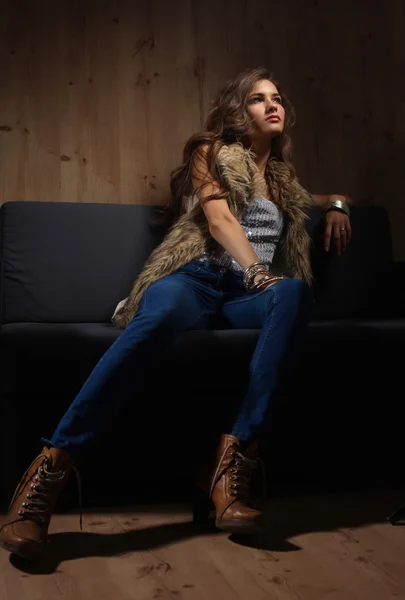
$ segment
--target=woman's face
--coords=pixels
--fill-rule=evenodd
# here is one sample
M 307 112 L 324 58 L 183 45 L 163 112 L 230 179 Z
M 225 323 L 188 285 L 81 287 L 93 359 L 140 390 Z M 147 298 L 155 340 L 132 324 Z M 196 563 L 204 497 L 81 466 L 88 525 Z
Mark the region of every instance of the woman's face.
M 259 80 L 253 87 L 248 96 L 247 105 L 247 111 L 249 115 L 254 123 L 254 129 L 250 136 L 253 140 L 259 138 L 266 138 L 270 140 L 274 137 L 281 134 L 284 128 L 285 112 L 280 94 L 274 84 L 268 80 Z

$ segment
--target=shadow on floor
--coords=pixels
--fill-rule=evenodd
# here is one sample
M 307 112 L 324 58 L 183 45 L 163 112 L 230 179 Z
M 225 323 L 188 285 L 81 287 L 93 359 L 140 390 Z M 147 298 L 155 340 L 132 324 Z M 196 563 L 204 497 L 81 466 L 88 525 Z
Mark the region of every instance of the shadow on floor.
M 273 497 L 269 501 L 266 510 L 267 524 L 264 532 L 259 535 L 246 537 L 231 535 L 228 540 L 232 543 L 273 552 L 300 551 L 300 544 L 295 538 L 310 532 L 332 531 L 344 528 L 356 528 L 375 523 L 384 523 L 389 513 L 402 503 L 405 497 L 405 490 L 395 489 L 341 493 L 317 494 Z M 114 556 L 166 546 L 193 537 L 217 534 L 223 535 L 210 524 L 203 528 L 197 527 L 190 522 L 184 522 L 184 504 L 180 507 L 168 507 L 168 511 L 181 510 L 182 522 L 140 528 L 138 519 L 136 529 L 117 533 L 106 534 L 94 533 L 88 531 L 55 533 L 49 536 L 49 544 L 43 556 L 35 563 L 30 563 L 14 555 L 10 555 L 10 561 L 13 566 L 26 573 L 35 574 L 49 574 L 58 570 L 59 565 L 65 561 L 79 559 L 92 556 Z M 120 508 L 117 512 L 139 512 L 138 508 L 130 507 Z M 114 512 L 113 508 L 101 510 L 105 513 Z M 141 507 L 140 512 L 147 512 L 147 507 Z M 92 516 L 98 511 L 90 510 Z M 388 522 L 386 527 L 393 527 Z

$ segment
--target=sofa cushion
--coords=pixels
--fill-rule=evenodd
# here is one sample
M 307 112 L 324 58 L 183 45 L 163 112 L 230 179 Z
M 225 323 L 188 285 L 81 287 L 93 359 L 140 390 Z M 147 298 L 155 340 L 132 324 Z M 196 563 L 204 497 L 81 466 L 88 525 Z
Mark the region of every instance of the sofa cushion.
M 100 358 L 123 332 L 111 324 L 101 323 L 64 323 L 60 324 L 38 323 L 18 323 L 3 325 L 1 333 L 1 346 L 3 351 L 10 354 L 15 352 L 53 360 L 67 358 L 79 361 L 82 357 Z M 240 359 L 245 361 L 253 352 L 260 333 L 259 329 L 226 329 L 222 330 L 200 330 L 187 332 L 182 335 L 169 353 L 170 360 L 196 364 L 198 369 L 206 360 L 214 370 L 216 362 L 221 369 L 225 363 Z M 321 354 L 337 344 L 371 343 L 373 349 L 380 343 L 386 348 L 385 352 L 389 354 L 389 344 L 403 341 L 405 334 L 405 319 L 338 319 L 327 321 L 312 321 L 309 325 L 305 350 Z
M 159 234 L 151 226 L 156 210 L 153 206 L 141 205 L 93 204 L 48 202 L 7 202 L 1 208 L 2 268 L 1 293 L 2 323 L 33 322 L 48 323 L 109 322 L 117 302 L 126 296 L 133 280 L 159 239 Z

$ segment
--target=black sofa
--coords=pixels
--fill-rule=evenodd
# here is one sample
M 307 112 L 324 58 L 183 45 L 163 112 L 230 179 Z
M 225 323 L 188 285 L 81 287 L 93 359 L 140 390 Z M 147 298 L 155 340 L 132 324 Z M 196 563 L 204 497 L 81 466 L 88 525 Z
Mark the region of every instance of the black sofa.
M 50 436 L 57 422 L 96 363 L 121 332 L 112 325 L 111 316 L 118 301 L 125 297 L 148 255 L 161 238 L 162 231 L 153 225 L 156 209 L 150 206 L 17 201 L 4 203 L 0 210 L 1 224 L 1 475 L 2 505 L 6 504 L 22 473 L 40 449 L 40 436 Z M 307 224 L 312 240 L 315 304 L 307 340 L 294 378 L 275 408 L 271 427 L 262 445 L 270 486 L 294 486 L 299 482 L 342 485 L 349 482 L 401 481 L 402 450 L 403 384 L 405 329 L 404 268 L 392 260 L 390 228 L 387 213 L 382 207 L 352 207 L 353 239 L 344 257 L 338 257 L 333 249 L 327 255 L 322 248 L 323 213 L 315 208 Z M 78 467 L 83 478 L 84 504 L 135 501 L 142 497 L 182 496 L 190 490 L 196 459 L 226 422 L 242 398 L 247 378 L 248 363 L 258 336 L 258 330 L 212 330 L 186 333 L 165 360 L 159 365 L 115 424 L 83 458 Z

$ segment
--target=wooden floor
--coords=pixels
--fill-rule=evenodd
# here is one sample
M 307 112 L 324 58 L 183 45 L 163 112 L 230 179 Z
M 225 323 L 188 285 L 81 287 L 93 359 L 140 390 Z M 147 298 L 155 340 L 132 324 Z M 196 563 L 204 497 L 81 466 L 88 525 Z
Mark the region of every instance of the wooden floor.
M 84 516 L 84 531 L 80 532 L 78 514 L 56 514 L 52 522 L 50 540 L 46 556 L 34 568 L 0 549 L 0 600 L 148 600 L 152 599 L 207 600 L 379 600 L 405 598 L 405 526 L 393 526 L 385 521 L 385 516 L 405 499 L 405 491 L 380 489 L 365 492 L 280 496 L 270 499 L 268 508 L 269 526 L 265 533 L 255 539 L 243 541 L 213 530 L 197 531 L 190 524 L 189 506 L 138 506 L 110 511 L 105 509 L 87 511 Z

